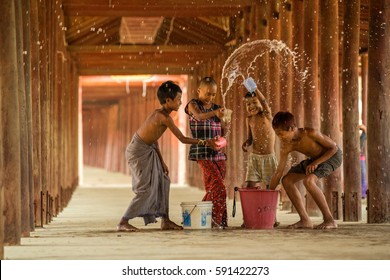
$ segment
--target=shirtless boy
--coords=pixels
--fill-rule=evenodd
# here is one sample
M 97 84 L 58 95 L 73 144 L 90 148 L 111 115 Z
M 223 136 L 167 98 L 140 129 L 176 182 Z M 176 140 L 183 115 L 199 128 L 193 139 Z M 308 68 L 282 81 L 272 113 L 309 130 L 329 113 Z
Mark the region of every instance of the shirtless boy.
M 161 230 L 174 230 L 183 228 L 171 221 L 168 214 L 170 179 L 168 176 L 168 168 L 163 159 L 160 152 L 157 141 L 168 128 L 183 143 L 203 146 L 207 145 L 214 149 L 219 150 L 214 139 L 209 139 L 205 140 L 186 137 L 181 132 L 176 126 L 170 115 L 171 111 L 177 111 L 182 103 L 181 100 L 182 92 L 179 86 L 169 80 L 160 86 L 157 93 L 158 98 L 162 107 L 153 111 L 152 113 L 141 126 L 134 135 L 126 150 L 126 158 L 131 171 L 132 179 L 132 188 L 136 195 L 131 202 L 128 208 L 117 226 L 117 231 L 137 231 L 138 229 L 127 222 L 134 217 L 143 217 L 145 225 L 156 222 L 156 217 L 161 217 Z
M 247 140 L 243 143 L 242 148 L 243 152 L 248 152 L 248 147 L 252 145 L 252 150 L 248 158 L 247 170 L 246 177 L 247 187 L 257 187 L 268 188 L 270 183 L 271 178 L 275 171 L 277 166 L 277 160 L 274 149 L 275 141 L 275 133 L 272 128 L 272 117 L 271 110 L 263 94 L 257 89 L 253 92 L 248 92 L 245 96 L 245 102 L 247 111 L 249 115 L 246 119 Z
M 279 112 L 273 117 L 272 125 L 276 134 L 281 139 L 280 160 L 277 170 L 271 180 L 270 188 L 275 189 L 282 178 L 281 182 L 287 194 L 298 213 L 300 217 L 300 221 L 289 226 L 289 228 L 313 228 L 313 225 L 307 213 L 300 193 L 294 183 L 303 180 L 304 185 L 313 198 L 322 213 L 324 221 L 315 228 L 319 229 L 336 229 L 337 225 L 332 215 L 328 206 L 324 195 L 320 188 L 316 184 L 318 180 L 327 176 L 340 166 L 342 161 L 342 152 L 333 140 L 314 129 L 310 128 L 297 128 L 295 122 L 294 116 L 289 112 Z M 300 152 L 308 157 L 297 165 L 292 167 L 282 179 L 283 170 L 287 162 L 288 154 L 294 151 Z
M 265 189 L 269 188 L 271 178 L 277 167 L 277 160 L 274 149 L 275 141 L 275 134 L 272 128 L 272 116 L 271 109 L 262 93 L 256 88 L 256 90 L 252 92 L 248 92 L 245 96 L 245 103 L 247 111 L 249 115 L 246 119 L 247 140 L 243 143 L 242 148 L 243 152 L 248 152 L 248 147 L 252 145 L 252 150 L 248 157 L 246 180 L 246 187 L 255 187 Z M 277 227 L 280 223 L 275 219 L 274 227 Z M 244 223 L 241 227 L 245 227 Z

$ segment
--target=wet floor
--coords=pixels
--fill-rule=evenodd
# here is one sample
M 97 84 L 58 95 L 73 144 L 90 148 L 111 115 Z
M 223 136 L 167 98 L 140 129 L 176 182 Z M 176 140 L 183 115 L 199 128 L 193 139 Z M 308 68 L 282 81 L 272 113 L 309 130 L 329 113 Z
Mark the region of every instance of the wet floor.
M 132 259 L 137 260 L 158 259 L 179 260 L 196 259 L 227 260 L 231 259 L 250 260 L 264 259 L 275 260 L 321 260 L 325 259 L 336 260 L 358 260 L 363 259 L 390 260 L 390 224 L 368 224 L 364 221 L 355 223 L 338 221 L 339 226 L 338 230 L 289 230 L 286 226 L 298 220 L 297 214 L 284 211 L 277 211 L 277 217 L 281 224 L 279 228 L 271 230 L 249 230 L 241 228 L 242 218 L 241 206 L 238 202 L 236 217 L 232 217 L 232 200 L 228 201 L 229 224 L 230 228 L 226 230 L 199 230 L 161 231 L 158 223 L 144 227 L 142 219 L 137 218 L 131 223 L 140 228 L 140 232 L 128 233 L 119 233 L 115 231 L 115 226 L 134 195 L 127 185 L 130 179 L 125 175 L 104 172 L 91 168 L 85 170 L 84 185 L 76 190 L 67 208 L 48 225 L 31 233 L 31 237 L 23 238 L 20 246 L 5 246 L 5 259 L 47 260 L 51 259 L 60 260 L 125 260 Z M 172 186 L 170 197 L 170 214 L 173 221 L 180 224 L 182 220 L 181 202 L 201 200 L 204 192 L 195 188 Z M 316 225 L 321 222 L 321 218 L 314 216 L 313 220 Z

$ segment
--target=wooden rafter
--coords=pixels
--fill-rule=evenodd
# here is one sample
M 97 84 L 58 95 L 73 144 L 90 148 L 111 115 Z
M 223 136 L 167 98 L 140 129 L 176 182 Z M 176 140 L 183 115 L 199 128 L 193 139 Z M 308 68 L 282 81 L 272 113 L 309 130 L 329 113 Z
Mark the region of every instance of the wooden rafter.
M 69 46 L 68 48 L 72 55 L 79 69 L 79 74 L 87 75 L 100 74 L 158 74 L 184 74 L 193 72 L 196 67 L 207 62 L 220 53 L 222 48 L 218 46 L 212 45 L 194 46 L 196 45 L 173 46 L 169 45 L 165 46 L 135 45 L 128 45 L 126 46 Z
M 119 34 L 120 18 L 113 18 L 91 17 L 87 17 L 85 18 L 74 18 L 70 21 L 70 25 L 67 29 L 66 34 L 66 39 L 69 45 L 86 44 L 92 44 L 93 41 L 96 44 L 103 44 L 112 43 L 113 40 L 106 41 L 107 38 L 115 38 L 114 43 L 117 43 L 119 38 Z
M 206 61 L 212 57 L 218 55 L 218 51 L 205 53 L 200 49 L 195 53 L 185 53 L 185 51 L 191 50 L 191 44 L 197 48 L 206 45 L 206 49 L 213 44 L 222 51 L 231 42 L 235 42 L 231 30 L 227 30 L 227 26 L 234 24 L 238 14 L 254 5 L 252 0 L 196 0 L 190 1 L 174 0 L 156 1 L 132 0 L 63 0 L 63 7 L 65 15 L 65 23 L 67 28 L 66 39 L 75 60 L 79 67 L 79 73 L 116 73 L 120 74 L 129 72 L 136 73 L 187 73 L 198 67 L 199 63 Z M 143 18 L 158 16 L 163 18 L 162 22 L 153 42 L 149 42 L 153 48 L 160 45 L 160 49 L 151 49 L 141 42 L 133 44 L 131 49 L 120 43 L 119 32 L 121 18 L 125 16 Z M 365 51 L 368 47 L 368 16 L 369 9 L 368 0 L 361 0 L 360 43 L 360 50 Z M 343 5 L 339 5 L 339 27 L 342 31 Z M 86 50 L 91 49 L 93 45 L 100 46 L 95 52 L 86 54 Z M 174 55 L 167 54 L 177 47 Z M 124 50 L 119 54 L 113 55 L 120 50 Z M 169 46 L 174 49 L 161 48 Z M 71 48 L 75 46 L 80 46 L 80 48 Z M 180 52 L 184 50 L 184 54 Z
M 126 17 L 134 16 L 153 17 L 158 16 L 171 17 L 175 16 L 186 17 L 195 17 L 200 15 L 205 16 L 230 16 L 236 14 L 241 10 L 243 6 L 250 6 L 253 1 L 249 0 L 216 0 L 212 1 L 206 0 L 195 0 L 191 1 L 175 0 L 167 0 L 163 1 L 159 0 L 150 1 L 138 0 L 131 0 L 133 1 L 124 0 L 64 0 L 63 4 L 65 15 L 69 16 L 73 15 L 84 16 L 128 16 Z

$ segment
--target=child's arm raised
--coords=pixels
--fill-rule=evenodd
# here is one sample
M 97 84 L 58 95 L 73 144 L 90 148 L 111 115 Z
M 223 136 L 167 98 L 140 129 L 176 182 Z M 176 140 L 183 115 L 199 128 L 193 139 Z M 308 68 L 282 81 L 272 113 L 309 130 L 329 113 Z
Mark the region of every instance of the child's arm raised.
M 222 108 L 217 109 L 212 111 L 206 112 L 201 112 L 199 108 L 193 103 L 189 103 L 188 106 L 188 113 L 198 120 L 205 120 L 213 117 L 216 116 L 221 119 L 224 115 L 224 109 Z
M 259 89 L 256 89 L 256 92 L 258 96 L 260 102 L 264 112 L 266 113 L 267 117 L 267 118 L 272 119 L 272 114 L 271 109 L 267 101 L 264 96 Z

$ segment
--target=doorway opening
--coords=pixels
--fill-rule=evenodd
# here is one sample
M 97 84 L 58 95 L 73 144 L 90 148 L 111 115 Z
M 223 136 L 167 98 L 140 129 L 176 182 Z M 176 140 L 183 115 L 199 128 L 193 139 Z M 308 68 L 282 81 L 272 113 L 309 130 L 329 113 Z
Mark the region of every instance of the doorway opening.
M 171 115 L 177 126 L 183 134 L 188 135 L 187 124 L 188 120 L 184 112 L 184 107 L 188 99 L 188 75 L 122 75 L 120 76 L 80 76 L 79 81 L 79 165 L 80 186 L 97 186 L 124 185 L 129 187 L 131 180 L 125 157 L 125 150 L 133 135 L 151 112 L 161 106 L 156 95 L 158 87 L 164 82 L 170 80 L 178 84 L 183 92 L 182 105 L 178 112 L 172 112 Z M 186 185 L 186 159 L 187 149 L 186 145 L 181 144 L 178 140 L 170 131 L 166 131 L 159 141 L 160 150 L 165 161 L 169 168 L 172 184 Z M 105 172 L 118 173 L 113 177 L 116 182 L 111 182 L 102 174 Z

